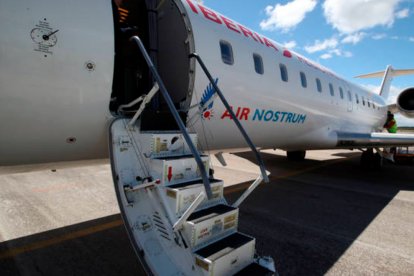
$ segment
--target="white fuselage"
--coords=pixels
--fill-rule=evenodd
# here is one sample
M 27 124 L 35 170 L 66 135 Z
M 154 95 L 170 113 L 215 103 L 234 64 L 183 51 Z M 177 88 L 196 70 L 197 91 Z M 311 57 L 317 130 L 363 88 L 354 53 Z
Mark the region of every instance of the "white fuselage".
M 43 0 L 39 1 L 0 1 L 0 24 L 3 34 L 0 38 L 0 165 L 46 162 L 99 158 L 107 156 L 107 127 L 113 116 L 109 110 L 114 70 L 114 31 L 111 1 L 62 1 Z M 218 14 L 193 2 L 183 0 L 176 3 L 187 14 L 195 51 L 200 55 L 214 77 L 218 78 L 218 84 L 256 146 L 263 148 L 301 149 L 333 148 L 337 145 L 336 132 L 370 133 L 382 127 L 387 110 L 381 97 L 338 77 L 329 71 L 295 53 L 288 51 L 278 44 L 261 36 Z M 230 150 L 247 146 L 217 97 L 208 113 L 196 114 L 197 108 L 190 109 L 188 127 L 198 133 L 203 147 L 218 150 Z M 209 83 L 198 64 L 194 76 L 194 92 L 190 100 L 193 105 L 198 103 Z M 57 42 L 51 41 L 55 45 L 41 45 L 36 40 L 39 30 L 59 30 L 56 34 Z M 230 65 L 223 62 L 220 47 L 220 40 L 232 45 L 234 63 Z M 260 55 L 263 62 L 263 74 L 256 73 L 252 54 Z M 288 74 L 288 82 L 281 80 L 280 63 L 286 67 Z M 307 87 L 302 86 L 300 72 L 306 75 Z M 317 77 L 321 82 L 323 92 L 318 92 L 316 82 Z M 329 83 L 334 87 L 334 96 L 330 96 Z M 344 99 L 340 97 L 339 86 L 343 89 Z M 353 98 L 348 100 L 348 90 Z M 357 94 L 360 104 L 355 103 Z

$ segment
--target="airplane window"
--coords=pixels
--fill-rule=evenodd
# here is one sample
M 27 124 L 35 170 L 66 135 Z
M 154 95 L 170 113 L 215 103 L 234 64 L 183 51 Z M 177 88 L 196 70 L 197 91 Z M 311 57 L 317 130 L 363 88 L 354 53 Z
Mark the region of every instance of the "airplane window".
M 329 86 L 330 94 L 332 96 L 334 96 L 334 89 L 332 84 L 330 82 Z
M 365 99 L 362 95 L 362 102 L 365 107 Z
M 301 83 L 303 88 L 306 88 L 307 86 L 307 81 L 305 73 L 301 72 L 300 73 Z
M 284 64 L 280 64 L 280 69 L 281 77 L 284 82 L 287 82 L 288 80 L 288 73 L 287 68 Z
M 254 64 L 256 73 L 257 73 L 262 75 L 264 72 L 263 61 L 261 56 L 257 54 L 253 54 Z
M 359 99 L 358 94 L 355 94 L 356 98 L 356 103 L 359 104 Z
M 374 102 L 373 105 L 373 109 L 376 109 L 376 106 Z
M 339 88 L 340 94 L 341 99 L 344 99 L 344 93 L 342 88 L 341 87 Z
M 371 107 L 371 104 L 369 100 L 367 100 L 367 103 L 368 107 Z
M 351 103 L 352 101 L 352 95 L 350 91 L 347 91 L 348 95 L 348 99 Z
M 233 52 L 231 44 L 227 42 L 222 40 L 221 42 L 220 40 L 220 45 L 222 60 L 225 64 L 232 65 L 234 64 L 234 61 Z
M 321 82 L 319 78 L 316 78 L 316 83 L 318 92 L 322 92 L 322 86 Z

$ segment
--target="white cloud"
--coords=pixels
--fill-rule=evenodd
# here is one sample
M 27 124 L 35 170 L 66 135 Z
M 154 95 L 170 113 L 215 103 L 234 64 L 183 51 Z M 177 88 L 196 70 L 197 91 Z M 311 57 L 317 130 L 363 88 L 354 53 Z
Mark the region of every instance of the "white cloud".
M 356 33 L 348 35 L 340 41 L 343 43 L 347 43 L 354 44 L 354 45 L 360 42 L 367 34 L 363 32 L 358 32 L 360 33 Z
M 387 34 L 382 33 L 380 34 L 374 34 L 372 37 L 372 39 L 376 40 L 380 40 L 386 38 L 387 36 Z
M 395 86 L 392 85 L 390 88 L 390 92 L 389 97 L 387 100 L 387 104 L 392 104 L 396 103 L 397 98 L 399 94 L 403 91 L 403 88 L 402 88 Z M 370 84 L 367 84 L 362 86 L 366 87 L 365 88 L 377 94 L 379 94 L 381 87 L 381 86 L 374 85 Z
M 396 17 L 398 18 L 396 11 L 398 5 L 401 0 L 325 0 L 323 6 L 324 12 L 327 22 L 342 33 L 351 34 L 365 29 L 369 29 L 378 26 L 391 26 L 394 22 Z M 405 14 L 401 13 L 400 16 Z
M 409 37 L 409 41 L 414 42 L 414 37 Z
M 328 59 L 333 58 L 334 55 L 340 57 L 344 57 L 349 58 L 353 56 L 353 54 L 351 52 L 347 51 L 343 51 L 339 49 L 332 49 L 325 53 L 320 56 L 321 59 Z
M 401 10 L 397 12 L 396 11 L 395 17 L 396 15 L 396 18 L 400 19 L 407 18 L 409 15 L 409 9 L 404 9 L 402 10 Z
M 333 55 L 329 53 L 326 53 L 320 56 L 321 59 L 326 59 L 324 60 L 329 59 L 333 57 Z
M 284 47 L 288 49 L 292 49 L 296 47 L 297 45 L 296 41 L 288 41 L 290 42 L 285 42 L 283 45 Z
M 284 5 L 278 4 L 274 6 L 268 6 L 264 9 L 268 18 L 264 20 L 260 23 L 260 27 L 264 30 L 282 30 L 284 33 L 295 27 L 303 21 L 307 13 L 313 11 L 317 4 L 317 0 L 294 0 Z
M 309 53 L 313 53 L 321 51 L 328 49 L 332 49 L 336 48 L 338 44 L 338 40 L 335 38 L 331 38 L 323 41 L 316 40 L 314 44 L 312 45 L 305 46 L 305 51 Z

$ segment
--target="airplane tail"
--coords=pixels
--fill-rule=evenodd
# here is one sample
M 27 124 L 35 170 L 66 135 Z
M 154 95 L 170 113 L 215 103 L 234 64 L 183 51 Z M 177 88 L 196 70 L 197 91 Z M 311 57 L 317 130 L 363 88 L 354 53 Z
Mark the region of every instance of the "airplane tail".
M 414 74 L 414 69 L 395 70 L 390 64 L 386 69 L 387 70 L 383 71 L 356 76 L 355 78 L 376 78 L 383 77 L 383 80 L 381 85 L 380 94 L 385 100 L 387 100 L 389 96 L 392 81 L 395 76 L 401 76 L 410 75 Z

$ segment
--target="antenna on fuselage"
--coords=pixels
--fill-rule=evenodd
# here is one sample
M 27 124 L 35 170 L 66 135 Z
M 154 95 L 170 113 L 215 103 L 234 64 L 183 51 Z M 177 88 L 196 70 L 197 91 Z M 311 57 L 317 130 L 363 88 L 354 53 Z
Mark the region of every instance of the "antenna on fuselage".
M 388 99 L 390 91 L 392 79 L 396 76 L 401 76 L 410 75 L 414 74 L 414 69 L 395 70 L 391 65 L 388 65 L 386 70 L 378 72 L 366 74 L 354 77 L 357 78 L 361 78 L 365 79 L 370 78 L 378 78 L 382 76 L 383 80 L 381 85 L 380 94 L 386 101 Z

